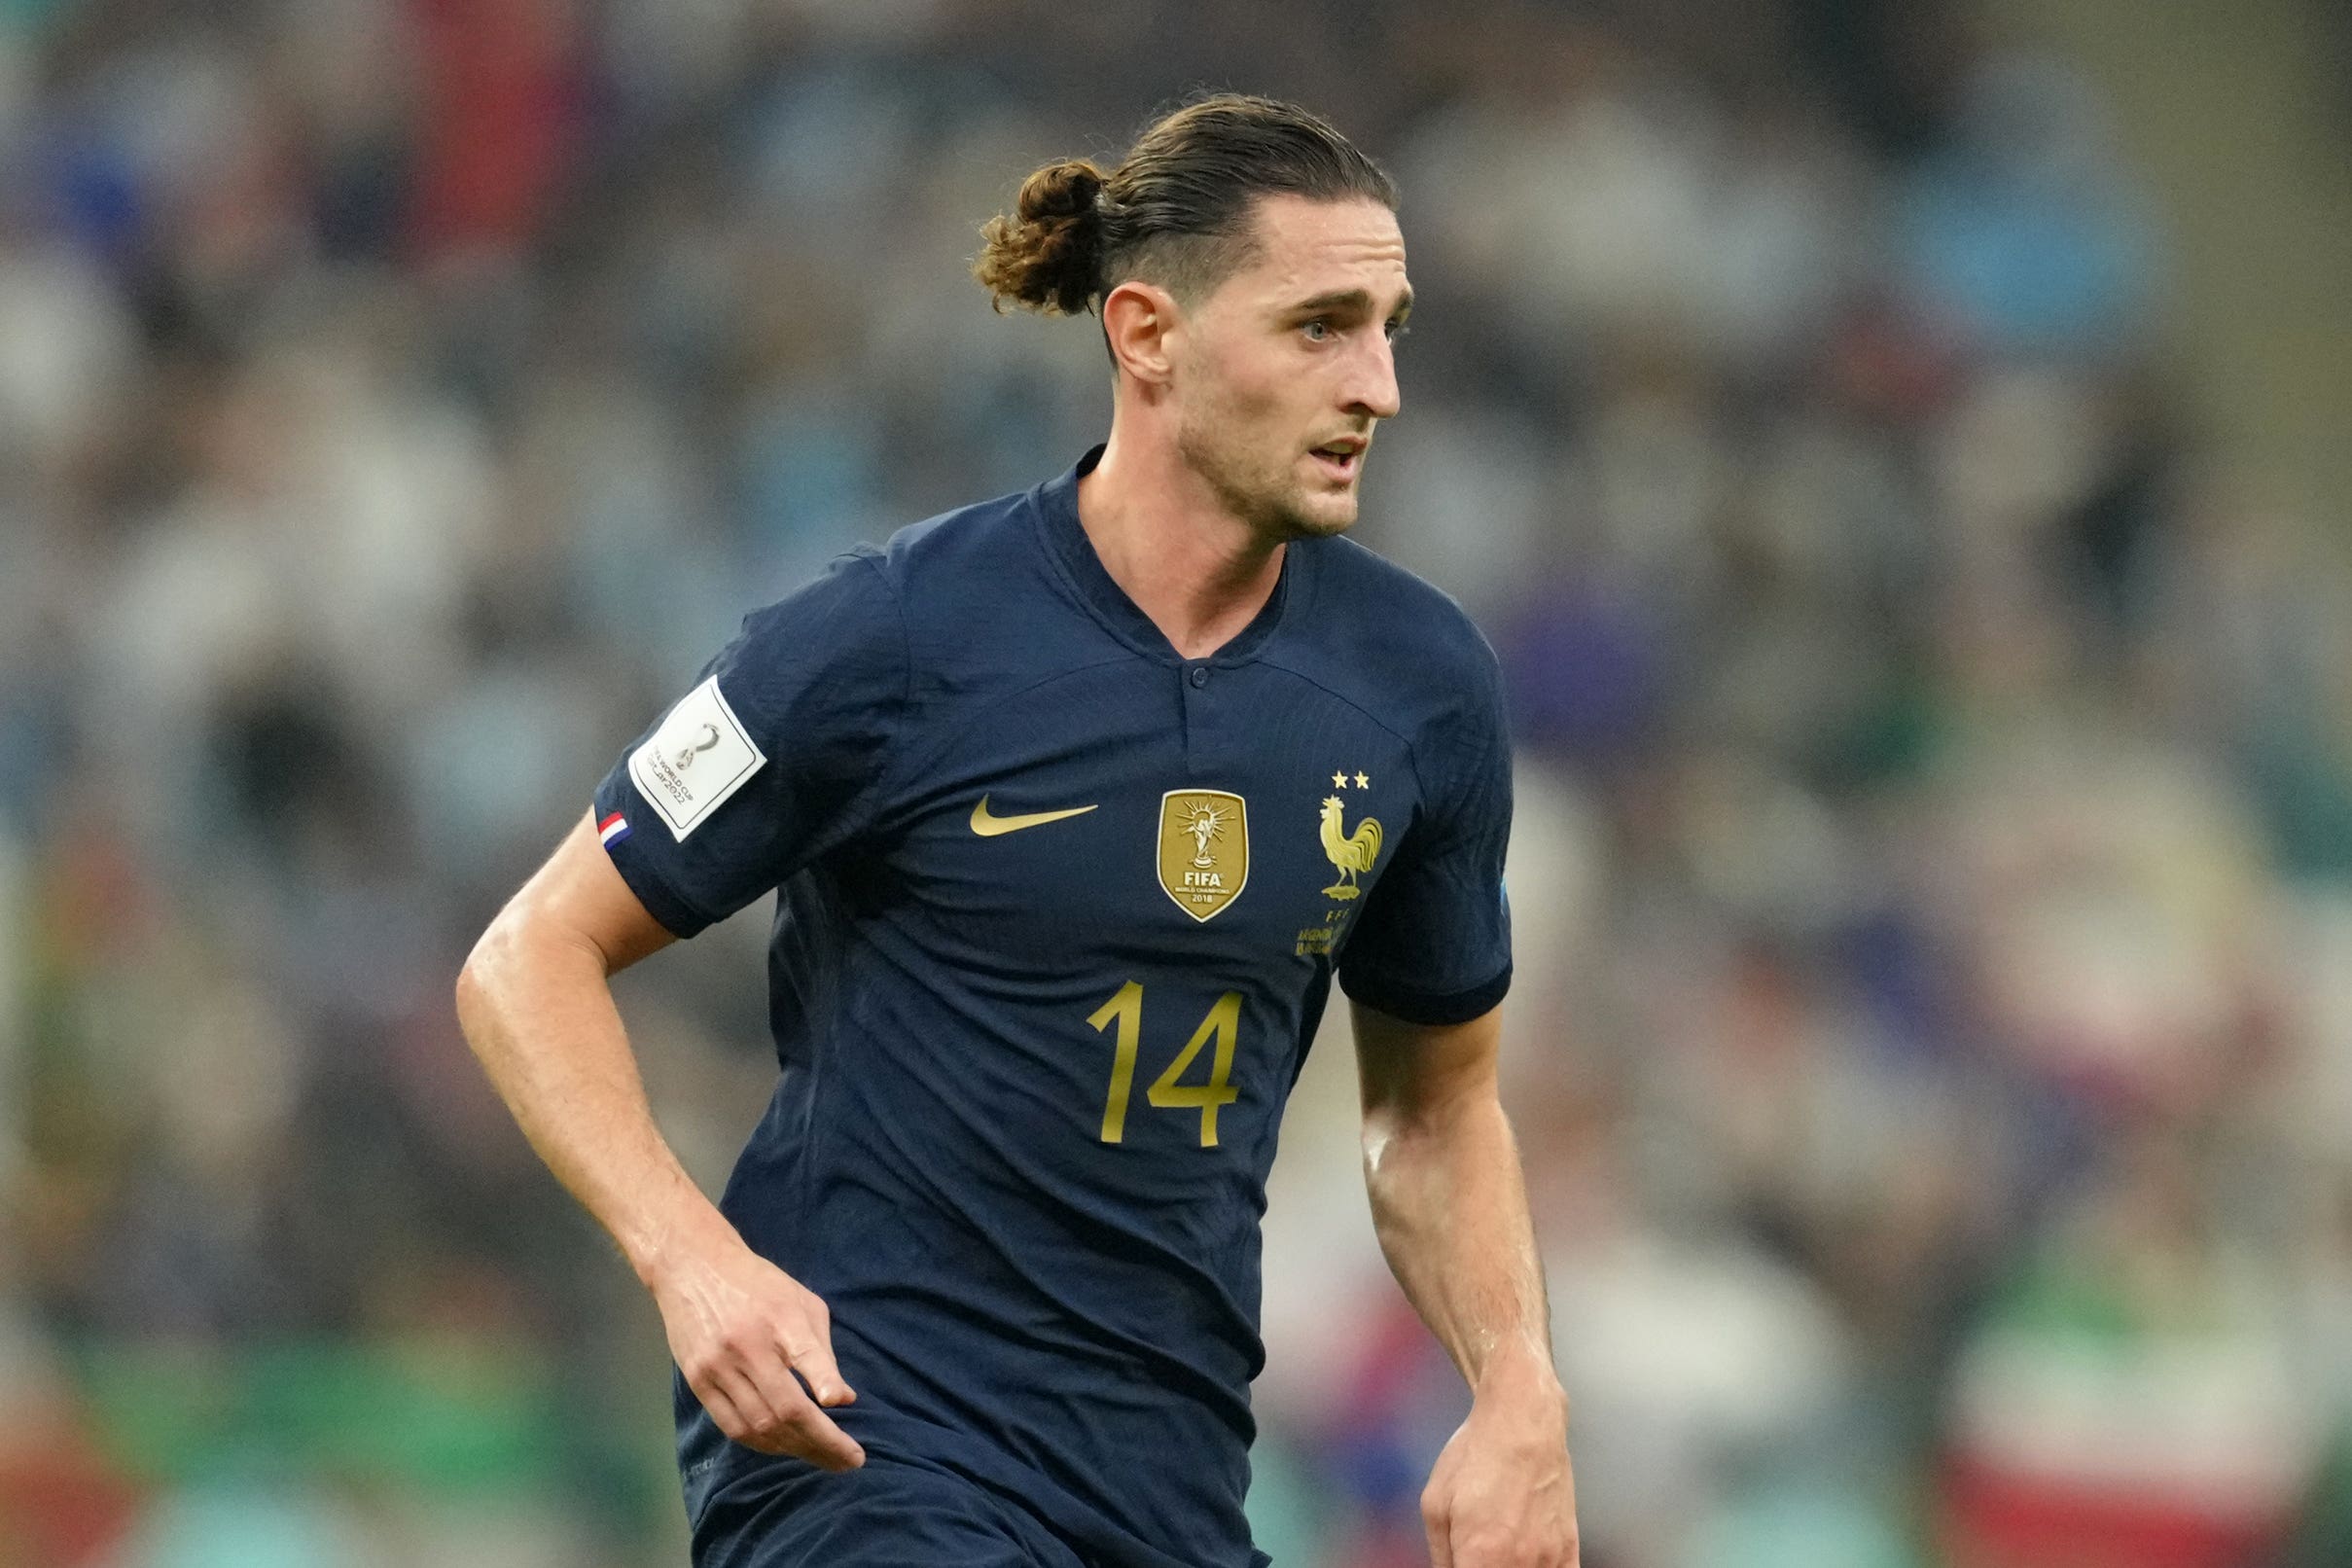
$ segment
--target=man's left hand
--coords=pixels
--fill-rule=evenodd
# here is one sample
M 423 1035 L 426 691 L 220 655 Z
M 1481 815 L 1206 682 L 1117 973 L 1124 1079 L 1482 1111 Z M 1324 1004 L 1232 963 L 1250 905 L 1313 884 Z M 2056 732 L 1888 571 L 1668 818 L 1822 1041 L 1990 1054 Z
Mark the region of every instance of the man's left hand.
M 1573 1476 L 1565 1439 L 1566 1398 L 1548 1377 L 1490 1378 L 1476 1400 L 1470 1416 L 1445 1444 L 1420 1499 L 1434 1568 L 1579 1568 Z

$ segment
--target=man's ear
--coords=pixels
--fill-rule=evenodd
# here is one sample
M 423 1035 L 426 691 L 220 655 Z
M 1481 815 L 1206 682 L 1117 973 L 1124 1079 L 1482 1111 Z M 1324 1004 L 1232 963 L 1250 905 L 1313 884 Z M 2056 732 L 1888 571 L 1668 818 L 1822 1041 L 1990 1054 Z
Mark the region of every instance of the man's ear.
M 1146 385 L 1164 385 L 1172 374 L 1172 338 L 1181 331 L 1181 312 L 1172 295 L 1163 288 L 1132 278 L 1115 287 L 1102 302 L 1101 314 L 1106 340 L 1116 366 Z

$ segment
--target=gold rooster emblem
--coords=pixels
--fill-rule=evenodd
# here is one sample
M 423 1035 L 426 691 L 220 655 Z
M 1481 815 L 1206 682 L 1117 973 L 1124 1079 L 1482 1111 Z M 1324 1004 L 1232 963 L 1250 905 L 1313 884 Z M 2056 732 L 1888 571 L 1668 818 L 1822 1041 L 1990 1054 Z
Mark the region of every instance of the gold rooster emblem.
M 1382 827 L 1375 818 L 1362 818 L 1350 835 L 1343 826 L 1343 801 L 1336 795 L 1323 799 L 1320 825 L 1320 835 L 1323 850 L 1339 873 L 1337 881 L 1322 890 L 1327 899 L 1349 901 L 1359 896 L 1358 875 L 1372 869 L 1382 842 Z

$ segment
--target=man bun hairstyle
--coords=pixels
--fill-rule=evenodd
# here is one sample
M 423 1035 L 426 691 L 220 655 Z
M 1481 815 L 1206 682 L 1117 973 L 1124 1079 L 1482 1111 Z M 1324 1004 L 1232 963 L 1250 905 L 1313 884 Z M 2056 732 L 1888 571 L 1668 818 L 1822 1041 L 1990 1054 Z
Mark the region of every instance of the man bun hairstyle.
M 1008 298 L 1024 308 L 1072 315 L 1087 310 L 1102 273 L 1104 226 L 1099 197 L 1106 182 L 1102 169 L 1087 160 L 1071 160 L 1045 165 L 1027 176 L 1016 198 L 1015 217 L 997 216 L 982 226 L 983 249 L 975 264 L 975 274 L 990 291 L 997 310 Z
M 1083 158 L 1048 163 L 1024 180 L 1012 213 L 984 223 L 974 272 L 1001 311 L 1007 303 L 1041 312 L 1073 315 L 1098 308 L 1101 299 L 1124 280 L 1143 277 L 1189 302 L 1202 298 L 1256 254 L 1251 204 L 1263 195 L 1293 195 L 1318 201 L 1369 199 L 1394 209 L 1398 194 L 1389 176 L 1322 118 L 1294 104 L 1260 96 L 1221 92 L 1192 99 L 1150 124 L 1119 165 L 1108 172 Z

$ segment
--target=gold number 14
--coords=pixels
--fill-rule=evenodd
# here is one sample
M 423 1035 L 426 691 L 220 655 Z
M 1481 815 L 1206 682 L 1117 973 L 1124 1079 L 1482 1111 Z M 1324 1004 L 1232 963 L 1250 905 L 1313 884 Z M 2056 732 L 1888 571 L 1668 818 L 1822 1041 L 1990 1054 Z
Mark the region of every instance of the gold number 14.
M 1201 1116 L 1200 1146 L 1217 1147 L 1217 1114 L 1220 1107 L 1237 1101 L 1239 1091 L 1229 1082 L 1237 1041 L 1241 994 L 1228 991 L 1213 1005 L 1182 1051 L 1146 1091 L 1155 1108 L 1197 1109 Z M 1143 986 L 1130 980 L 1087 1020 L 1099 1033 L 1116 1020 L 1115 1057 L 1099 1138 L 1106 1143 L 1122 1143 L 1136 1062 L 1142 1019 Z M 1194 1086 L 1178 1082 L 1211 1039 L 1216 1043 L 1208 1083 Z

